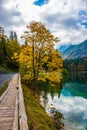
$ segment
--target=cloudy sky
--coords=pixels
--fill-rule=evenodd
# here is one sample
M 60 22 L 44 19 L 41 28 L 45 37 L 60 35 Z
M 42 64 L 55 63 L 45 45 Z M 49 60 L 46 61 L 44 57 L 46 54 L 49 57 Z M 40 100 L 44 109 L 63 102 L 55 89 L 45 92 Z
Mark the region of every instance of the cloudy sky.
M 50 31 L 54 35 L 58 37 L 59 37 L 60 41 L 56 46 L 57 47 L 62 44 L 68 44 L 73 43 L 77 44 L 87 39 L 87 0 L 0 0 L 0 26 L 4 27 L 6 34 L 9 35 L 9 32 L 12 30 L 16 31 L 20 39 L 21 33 L 22 35 L 25 29 L 26 31 L 26 25 L 33 20 L 38 21 L 40 21 L 46 25 L 46 26 Z

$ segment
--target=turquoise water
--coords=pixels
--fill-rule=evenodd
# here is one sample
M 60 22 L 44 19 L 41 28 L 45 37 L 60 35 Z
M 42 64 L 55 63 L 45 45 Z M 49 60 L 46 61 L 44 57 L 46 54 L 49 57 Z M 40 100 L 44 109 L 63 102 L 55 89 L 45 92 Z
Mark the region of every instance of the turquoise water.
M 59 98 L 58 93 L 54 93 L 54 94 L 53 98 L 51 93 L 47 93 L 45 104 L 45 106 L 44 106 L 47 112 L 48 112 L 48 111 L 50 104 L 53 104 L 56 109 L 57 110 L 63 114 L 64 118 L 64 123 L 66 127 L 68 127 L 69 130 L 87 130 L 87 86 L 86 77 L 84 77 L 84 79 L 80 77 L 80 78 L 81 79 L 76 81 L 75 79 L 70 81 L 70 80 L 66 83 L 65 83 L 61 92 L 60 96 Z M 42 92 L 41 98 L 41 102 L 43 106 L 44 99 L 42 95 L 46 92 Z

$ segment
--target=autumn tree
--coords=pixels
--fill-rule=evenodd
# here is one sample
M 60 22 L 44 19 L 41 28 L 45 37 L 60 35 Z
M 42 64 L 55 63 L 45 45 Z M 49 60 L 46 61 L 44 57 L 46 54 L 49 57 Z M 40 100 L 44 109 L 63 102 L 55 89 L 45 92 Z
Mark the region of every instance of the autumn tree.
M 34 89 L 35 91 L 38 85 L 38 80 L 47 81 L 51 84 L 60 82 L 61 78 L 62 78 L 61 73 L 60 75 L 62 69 L 63 63 L 60 53 L 54 49 L 54 44 L 60 40 L 58 38 L 53 36 L 49 31 L 49 30 L 46 29 L 45 25 L 40 22 L 36 22 L 34 21 L 27 25 L 27 30 L 22 37 L 23 38 L 24 38 L 27 43 L 22 49 L 19 58 L 20 62 L 20 66 L 21 74 L 23 75 L 23 79 L 27 81 L 28 82 L 33 82 Z M 15 57 L 17 57 L 17 54 L 15 54 Z

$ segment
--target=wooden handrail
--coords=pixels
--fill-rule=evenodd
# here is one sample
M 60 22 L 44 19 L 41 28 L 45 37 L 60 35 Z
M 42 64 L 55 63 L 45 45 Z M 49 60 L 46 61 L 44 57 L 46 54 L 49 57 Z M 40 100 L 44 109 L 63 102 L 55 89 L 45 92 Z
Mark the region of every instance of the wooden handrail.
M 20 130 L 30 130 L 28 129 L 27 118 L 24 104 L 23 94 L 21 84 L 21 80 L 19 75 L 19 124 Z

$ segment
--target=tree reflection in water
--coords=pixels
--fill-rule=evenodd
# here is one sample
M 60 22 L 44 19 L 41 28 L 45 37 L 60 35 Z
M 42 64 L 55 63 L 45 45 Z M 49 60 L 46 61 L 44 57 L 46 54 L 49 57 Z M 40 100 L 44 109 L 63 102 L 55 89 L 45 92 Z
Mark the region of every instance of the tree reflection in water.
M 70 81 L 74 81 L 74 82 L 87 84 L 87 72 L 80 71 L 76 73 L 73 72 L 72 74 L 71 72 L 68 80 Z
M 60 130 L 64 128 L 64 126 L 63 119 L 64 119 L 62 114 L 60 112 L 56 111 L 53 113 L 53 117 L 52 115 L 53 118 L 57 129 Z
M 63 85 L 56 86 L 52 88 L 47 84 L 43 84 L 43 86 L 39 89 L 41 90 L 41 94 L 40 98 L 42 106 L 44 107 L 47 112 L 48 112 L 48 107 L 53 103 L 58 111 L 56 111 L 53 118 L 55 119 L 55 123 L 57 127 L 58 130 L 61 130 L 61 126 L 62 126 L 62 130 L 67 129 L 64 127 L 66 126 L 67 127 L 71 129 L 71 130 L 75 129 L 80 130 L 82 127 L 82 129 L 86 128 L 86 122 L 85 124 L 86 119 L 83 119 L 84 117 L 83 118 L 82 113 L 85 117 L 86 118 L 86 111 L 85 111 L 87 107 L 86 103 L 87 95 L 87 71 L 86 73 L 82 72 L 77 72 L 79 73 L 73 73 L 70 75 L 68 81 L 64 84 L 66 85 L 61 84 Z M 77 120 L 81 119 L 81 122 Z M 65 119 L 63 120 L 63 115 Z M 80 112 L 80 113 L 77 112 L 81 111 Z M 72 123 L 75 122 L 74 124 Z M 61 92 L 62 90 L 62 94 Z M 57 97 L 58 95 L 58 99 Z M 75 112 L 74 110 L 75 108 Z M 64 121 L 64 123 L 62 122 Z M 76 126 L 75 124 L 76 122 Z M 63 125 L 65 124 L 65 126 Z M 58 112 L 59 111 L 61 112 Z M 79 117 L 80 115 L 80 118 Z
M 57 129 L 60 130 L 64 130 L 64 125 L 63 121 L 64 117 L 63 117 L 62 113 L 58 112 L 56 109 L 51 107 L 52 104 L 48 104 L 48 94 L 50 93 L 52 101 L 54 98 L 56 92 L 58 95 L 58 99 L 60 97 L 62 89 L 62 86 L 60 85 L 56 86 L 56 84 L 54 88 L 50 87 L 49 84 L 45 84 L 44 82 L 43 86 L 41 85 L 40 89 L 41 93 L 40 100 L 41 105 L 42 105 L 48 114 L 50 116 L 54 119 L 54 123 L 55 123 Z

